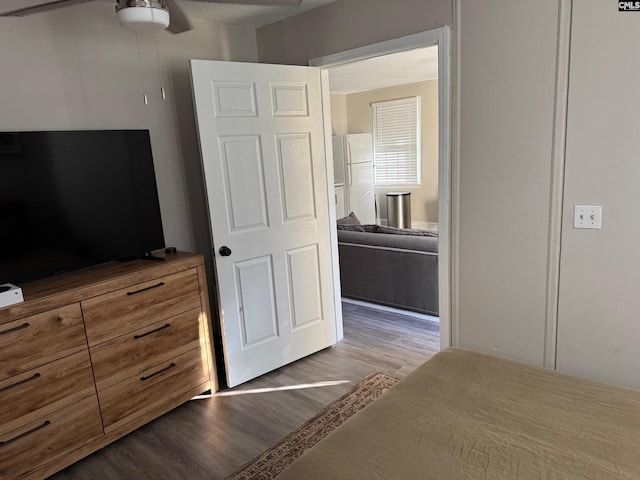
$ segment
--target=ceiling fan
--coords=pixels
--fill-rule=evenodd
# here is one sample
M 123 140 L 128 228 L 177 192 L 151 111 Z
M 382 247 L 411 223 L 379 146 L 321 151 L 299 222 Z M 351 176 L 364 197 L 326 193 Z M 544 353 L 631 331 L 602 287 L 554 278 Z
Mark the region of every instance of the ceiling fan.
M 181 33 L 192 29 L 191 23 L 180 5 L 180 0 L 116 0 L 116 13 L 119 21 L 123 26 L 136 30 L 142 30 L 156 28 L 166 29 L 173 33 Z M 19 9 L 0 14 L 0 16 L 21 16 L 48 11 L 78 4 L 91 2 L 95 0 L 51 0 L 43 4 Z M 299 6 L 303 0 L 195 0 L 210 3 L 245 5 L 278 6 Z

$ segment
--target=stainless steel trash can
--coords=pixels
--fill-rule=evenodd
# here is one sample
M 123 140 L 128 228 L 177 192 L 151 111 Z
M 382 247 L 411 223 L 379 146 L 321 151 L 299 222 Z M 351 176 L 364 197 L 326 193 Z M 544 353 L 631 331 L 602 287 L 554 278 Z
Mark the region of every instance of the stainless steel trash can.
M 404 228 L 411 228 L 411 211 L 410 192 L 386 192 L 387 210 L 387 218 L 389 226 Z

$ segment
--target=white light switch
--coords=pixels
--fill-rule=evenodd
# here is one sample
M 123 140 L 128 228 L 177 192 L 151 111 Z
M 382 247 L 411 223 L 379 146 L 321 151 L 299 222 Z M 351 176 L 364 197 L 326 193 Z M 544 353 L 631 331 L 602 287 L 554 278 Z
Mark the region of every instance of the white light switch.
M 574 228 L 587 229 L 601 229 L 602 215 L 602 206 L 594 206 L 576 205 L 574 208 Z

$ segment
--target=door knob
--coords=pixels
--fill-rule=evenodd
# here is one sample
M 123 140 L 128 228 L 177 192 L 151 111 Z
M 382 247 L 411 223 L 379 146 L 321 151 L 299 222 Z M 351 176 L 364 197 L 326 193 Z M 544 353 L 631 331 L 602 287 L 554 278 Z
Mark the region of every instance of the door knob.
M 232 252 L 232 251 L 229 247 L 225 246 L 221 246 L 223 247 L 220 247 L 219 252 L 221 256 L 230 256 Z

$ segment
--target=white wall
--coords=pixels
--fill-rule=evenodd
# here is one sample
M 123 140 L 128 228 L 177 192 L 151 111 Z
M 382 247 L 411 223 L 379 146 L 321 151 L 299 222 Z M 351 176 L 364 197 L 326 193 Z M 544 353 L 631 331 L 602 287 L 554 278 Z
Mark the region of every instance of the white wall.
M 459 262 L 458 345 L 477 350 L 502 355 L 542 366 L 544 354 L 546 290 L 552 138 L 553 133 L 558 1 L 461 0 L 460 85 L 460 135 Z
M 256 31 L 260 62 L 306 65 L 310 59 L 338 52 L 443 26 L 452 24 L 452 0 L 339 0 L 327 5 L 261 28 Z
M 94 129 L 128 129 L 138 128 L 150 130 L 166 243 L 180 249 L 210 254 L 209 237 L 192 101 L 188 60 L 192 58 L 255 61 L 257 57 L 254 29 L 245 28 L 194 20 L 195 30 L 177 35 L 158 31 L 158 46 L 161 68 L 164 72 L 167 100 L 160 99 L 160 78 L 153 33 L 139 34 L 144 81 L 149 100 L 146 107 L 142 101 L 142 85 L 135 33 L 118 25 L 112 4 L 98 1 L 22 18 L 0 18 L 0 110 L 0 131 Z
M 597 0 L 578 0 L 573 5 L 566 164 L 558 326 L 558 369 L 608 382 L 640 389 L 640 296 L 637 291 L 640 284 L 640 187 L 640 57 L 637 52 L 640 41 L 640 19 L 637 13 L 618 12 L 614 3 Z M 573 208 L 575 204 L 603 206 L 602 230 L 580 230 L 572 228 Z
M 332 135 L 334 136 L 348 134 L 347 117 L 347 109 L 346 100 L 347 96 L 344 94 L 330 94 L 330 100 Z

